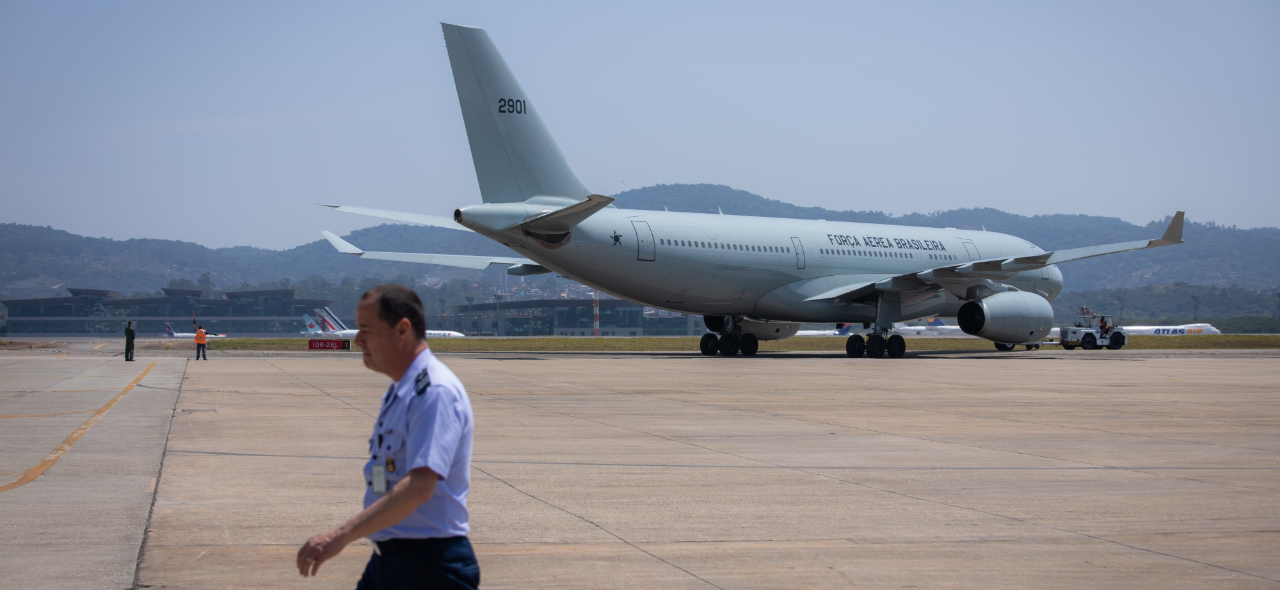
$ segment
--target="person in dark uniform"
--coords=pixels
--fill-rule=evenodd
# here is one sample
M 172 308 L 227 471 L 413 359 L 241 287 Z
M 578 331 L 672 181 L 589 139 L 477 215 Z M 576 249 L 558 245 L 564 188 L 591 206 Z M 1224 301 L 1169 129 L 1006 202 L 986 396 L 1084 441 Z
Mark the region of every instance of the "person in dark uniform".
M 125 331 L 125 361 L 134 361 L 134 351 L 135 331 L 133 327 L 133 321 L 128 321 Z
M 468 538 L 469 516 L 466 502 L 469 489 L 473 418 L 466 390 L 456 376 L 433 355 L 425 338 L 426 324 L 422 303 L 413 291 L 401 285 L 380 285 L 361 296 L 356 313 L 358 332 L 354 342 L 362 349 L 365 366 L 389 377 L 393 382 L 385 393 L 370 442 L 370 458 L 364 468 L 364 510 L 335 528 L 312 537 L 297 551 L 297 566 L 302 576 L 316 575 L 321 564 L 340 553 L 346 545 L 364 536 L 372 540 L 375 548 L 356 590 L 380 590 L 409 588 L 478 589 L 481 571 Z

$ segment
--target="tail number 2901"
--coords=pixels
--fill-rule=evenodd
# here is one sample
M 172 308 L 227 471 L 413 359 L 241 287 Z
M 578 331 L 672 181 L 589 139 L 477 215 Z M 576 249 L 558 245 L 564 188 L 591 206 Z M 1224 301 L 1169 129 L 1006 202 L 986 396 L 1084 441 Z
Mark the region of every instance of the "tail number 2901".
M 498 113 L 521 114 L 526 114 L 526 101 L 521 99 L 511 99 L 503 98 L 499 100 Z

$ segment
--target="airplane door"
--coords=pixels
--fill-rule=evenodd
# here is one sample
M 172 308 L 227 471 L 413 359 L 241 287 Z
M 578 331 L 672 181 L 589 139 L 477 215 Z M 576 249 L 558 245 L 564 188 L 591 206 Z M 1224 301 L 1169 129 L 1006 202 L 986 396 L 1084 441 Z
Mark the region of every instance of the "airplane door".
M 798 269 L 805 269 L 805 258 L 802 243 L 798 237 L 791 237 L 796 255 L 796 263 Z
M 964 246 L 966 250 L 971 261 L 975 261 L 980 259 L 979 253 L 974 244 L 970 242 L 963 242 Z
M 637 238 L 638 250 L 637 259 L 643 261 L 655 261 L 655 249 L 653 236 L 650 227 L 647 222 L 641 221 L 634 221 L 632 222 Z

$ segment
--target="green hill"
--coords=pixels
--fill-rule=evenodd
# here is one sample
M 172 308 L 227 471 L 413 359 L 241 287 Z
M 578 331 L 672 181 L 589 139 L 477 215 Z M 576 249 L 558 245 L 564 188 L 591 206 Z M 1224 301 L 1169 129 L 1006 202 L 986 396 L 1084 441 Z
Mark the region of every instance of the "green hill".
M 342 279 L 390 278 L 400 275 L 479 279 L 480 272 L 402 263 L 363 260 L 335 252 L 326 241 L 317 241 L 284 251 L 245 247 L 211 249 L 189 242 L 147 239 L 116 240 L 84 237 L 47 227 L 0 223 L 0 295 L 16 298 L 55 284 L 114 289 L 121 292 L 152 291 L 174 279 L 195 279 L 207 271 L 217 287 L 320 276 L 336 283 Z M 617 194 L 617 206 L 625 208 L 734 214 L 977 229 L 1010 233 L 1051 249 L 1156 237 L 1164 231 L 1165 219 L 1141 227 L 1115 218 L 1079 215 L 1020 216 L 992 209 L 962 209 L 935 213 L 892 216 L 876 211 L 838 211 L 794 205 L 719 185 L 657 185 Z M 1185 231 L 1186 245 L 1073 262 L 1062 266 L 1069 292 L 1184 283 L 1255 290 L 1272 289 L 1280 283 L 1280 228 L 1242 230 L 1194 221 L 1199 213 L 1192 210 Z M 462 254 L 508 255 L 511 251 L 478 235 L 446 229 L 403 225 L 383 225 L 352 232 L 348 238 L 363 249 Z M 497 278 L 501 269 L 486 270 L 488 279 Z

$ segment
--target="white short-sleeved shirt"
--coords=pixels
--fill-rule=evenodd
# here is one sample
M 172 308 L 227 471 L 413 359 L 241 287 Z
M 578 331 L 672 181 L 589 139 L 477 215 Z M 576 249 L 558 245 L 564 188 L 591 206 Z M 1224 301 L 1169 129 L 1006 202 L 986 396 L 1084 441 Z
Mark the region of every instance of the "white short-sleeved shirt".
M 469 489 L 473 428 L 472 410 L 465 389 L 456 376 L 427 349 L 415 359 L 399 382 L 394 382 L 383 396 L 383 403 L 370 440 L 370 459 L 363 470 L 367 485 L 363 504 L 366 508 L 381 497 L 372 493 L 373 465 L 387 465 L 387 487 L 388 491 L 411 470 L 426 466 L 440 477 L 433 496 L 402 521 L 368 536 L 373 542 L 397 538 L 441 538 L 467 535 L 469 531 L 468 512 L 466 502 Z

